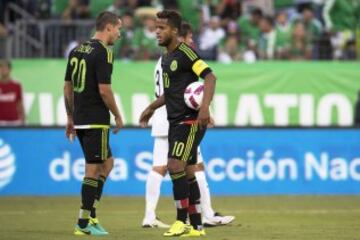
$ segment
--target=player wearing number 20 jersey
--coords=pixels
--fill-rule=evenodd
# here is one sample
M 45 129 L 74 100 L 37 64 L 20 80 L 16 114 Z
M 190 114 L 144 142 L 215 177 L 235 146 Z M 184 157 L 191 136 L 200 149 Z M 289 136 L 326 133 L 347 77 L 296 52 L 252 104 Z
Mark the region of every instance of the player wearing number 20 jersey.
M 68 80 L 72 80 L 74 92 L 74 120 L 75 128 L 99 128 L 99 126 L 110 126 L 110 115 L 109 110 L 105 105 L 100 95 L 99 91 L 98 84 L 111 84 L 111 77 L 113 66 L 113 52 L 98 39 L 91 39 L 72 50 L 70 54 L 65 79 Z
M 81 206 L 79 212 L 78 222 L 74 230 L 74 235 L 107 235 L 108 233 L 100 224 L 96 214 L 96 208 L 100 201 L 104 184 L 113 167 L 114 160 L 111 153 L 109 142 L 110 112 L 114 115 L 116 125 L 113 131 L 115 134 L 123 125 L 121 116 L 115 101 L 113 92 L 111 88 L 111 77 L 113 66 L 113 56 L 112 51 L 107 47 L 112 45 L 120 36 L 120 30 L 122 23 L 120 19 L 116 14 L 109 12 L 102 12 L 97 16 L 95 25 L 96 31 L 93 38 L 83 43 L 72 50 L 69 56 L 65 76 L 64 93 L 65 105 L 67 114 L 66 135 L 71 141 L 76 133 L 85 157 L 85 176 L 82 184 L 81 193 Z

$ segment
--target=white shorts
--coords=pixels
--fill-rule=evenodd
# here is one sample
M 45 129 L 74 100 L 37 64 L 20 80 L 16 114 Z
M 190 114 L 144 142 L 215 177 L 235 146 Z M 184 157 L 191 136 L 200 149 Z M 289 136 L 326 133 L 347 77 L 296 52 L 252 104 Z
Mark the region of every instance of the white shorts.
M 168 151 L 169 149 L 168 138 L 167 136 L 165 137 L 155 137 L 154 139 L 153 158 L 153 166 L 166 166 L 168 161 Z M 202 155 L 200 149 L 200 147 L 198 147 L 198 150 L 197 163 L 202 163 L 203 161 Z

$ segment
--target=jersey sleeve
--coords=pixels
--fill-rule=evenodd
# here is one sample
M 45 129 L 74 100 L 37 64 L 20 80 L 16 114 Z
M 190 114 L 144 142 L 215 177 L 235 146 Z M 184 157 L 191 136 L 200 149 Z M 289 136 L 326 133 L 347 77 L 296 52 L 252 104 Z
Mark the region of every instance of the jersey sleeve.
M 182 43 L 179 47 L 179 48 L 183 53 L 184 62 L 186 67 L 190 68 L 198 77 L 205 78 L 206 75 L 212 71 L 211 69 L 206 62 L 202 60 L 196 52 L 191 48 L 185 44 Z
M 96 76 L 98 83 L 105 84 L 111 84 L 111 76 L 113 68 L 113 61 L 114 59 L 112 50 L 108 49 L 109 48 L 102 47 L 98 53 L 96 57 L 96 66 L 95 68 Z

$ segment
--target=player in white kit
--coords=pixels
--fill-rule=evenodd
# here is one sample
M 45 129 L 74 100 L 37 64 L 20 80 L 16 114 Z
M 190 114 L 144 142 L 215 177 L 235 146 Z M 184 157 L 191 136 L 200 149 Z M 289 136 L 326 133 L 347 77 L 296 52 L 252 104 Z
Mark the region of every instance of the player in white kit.
M 164 228 L 169 228 L 170 226 L 157 219 L 155 211 L 160 195 L 160 189 L 162 181 L 167 172 L 168 148 L 168 132 L 169 124 L 167 118 L 166 106 L 164 106 L 156 110 L 152 118 L 152 131 L 151 133 L 154 138 L 153 159 L 153 169 L 149 172 L 146 184 L 146 196 L 145 216 L 142 223 L 142 227 L 146 227 L 151 228 L 155 227 Z M 203 222 L 204 226 L 212 226 L 225 225 L 233 221 L 236 217 L 232 216 L 223 216 L 216 212 L 212 209 L 209 189 L 204 170 L 203 159 L 201 155 L 200 149 L 198 149 L 198 164 L 190 166 L 196 168 L 196 172 L 195 175 L 200 189 L 201 199 L 201 205 L 203 217 Z M 161 57 L 157 63 L 154 74 L 155 84 L 155 93 L 156 97 L 160 97 L 163 93 L 163 84 L 161 62 Z M 193 44 L 191 27 L 188 23 L 183 23 L 180 33 L 181 38 L 180 40 L 191 46 Z

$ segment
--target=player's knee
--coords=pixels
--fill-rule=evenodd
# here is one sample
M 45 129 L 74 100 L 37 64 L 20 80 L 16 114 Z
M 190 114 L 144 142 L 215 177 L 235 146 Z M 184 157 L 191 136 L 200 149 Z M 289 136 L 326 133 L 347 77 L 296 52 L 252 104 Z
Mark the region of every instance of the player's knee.
M 170 173 L 174 173 L 182 171 L 184 171 L 185 167 L 184 163 L 179 160 L 171 159 L 169 159 L 167 166 L 167 168 Z
M 85 171 L 85 177 L 92 178 L 98 178 L 99 174 L 101 170 L 101 165 L 99 164 L 86 164 Z

